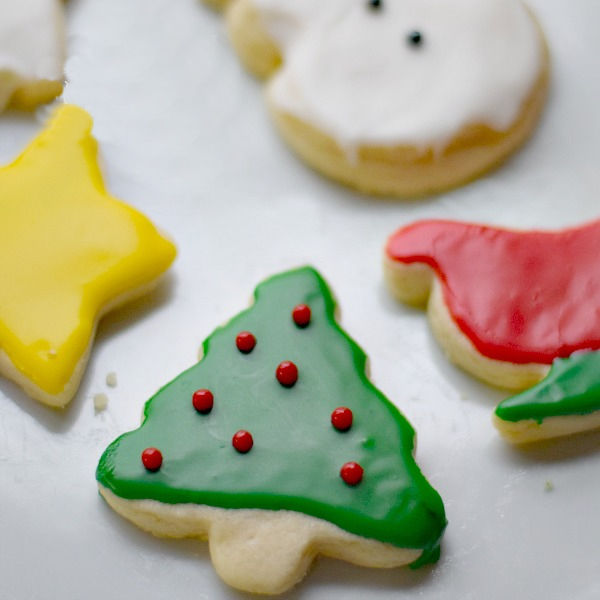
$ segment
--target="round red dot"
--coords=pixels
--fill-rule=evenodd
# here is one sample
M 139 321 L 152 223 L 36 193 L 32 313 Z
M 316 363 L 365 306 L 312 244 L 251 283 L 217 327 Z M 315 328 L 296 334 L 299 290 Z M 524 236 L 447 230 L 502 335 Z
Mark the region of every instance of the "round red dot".
M 252 436 L 249 432 L 244 430 L 240 430 L 233 435 L 232 441 L 232 445 L 237 451 L 241 453 L 248 453 L 253 446 L 253 440 Z
M 247 331 L 243 331 L 238 334 L 236 338 L 236 345 L 239 351 L 243 353 L 250 353 L 254 348 L 256 344 L 256 340 L 255 336 L 251 333 Z
M 152 471 L 158 471 L 162 464 L 163 459 L 162 454 L 158 449 L 153 447 L 149 447 L 144 450 L 141 455 L 141 459 L 144 466 L 147 470 Z
M 354 486 L 358 484 L 362 481 L 364 470 L 358 463 L 354 462 L 346 462 L 342 467 L 340 471 L 340 475 L 344 482 L 349 485 Z
M 207 389 L 200 389 L 195 391 L 192 398 L 192 402 L 194 407 L 199 413 L 206 414 L 210 413 L 213 407 L 214 403 L 214 397 L 211 391 Z
M 294 321 L 297 326 L 302 328 L 306 327 L 310 323 L 311 317 L 311 311 L 310 307 L 304 304 L 299 304 L 293 309 L 292 313 L 292 317 Z
M 292 387 L 296 382 L 298 378 L 298 370 L 296 366 L 293 362 L 289 361 L 282 361 L 278 366 L 276 370 L 276 377 L 280 384 L 286 387 Z
M 331 422 L 334 428 L 340 431 L 347 431 L 352 426 L 353 420 L 353 413 L 349 408 L 345 407 L 338 407 L 332 412 L 331 417 Z

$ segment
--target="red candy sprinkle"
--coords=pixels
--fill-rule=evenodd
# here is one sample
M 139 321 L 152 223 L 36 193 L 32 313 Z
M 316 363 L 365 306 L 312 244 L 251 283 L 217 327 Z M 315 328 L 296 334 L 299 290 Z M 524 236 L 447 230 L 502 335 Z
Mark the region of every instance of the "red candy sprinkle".
M 236 345 L 239 351 L 243 353 L 250 353 L 254 348 L 256 344 L 256 340 L 255 336 L 251 333 L 247 331 L 243 331 L 238 334 L 236 338 Z
M 210 413 L 213 407 L 214 403 L 214 397 L 211 391 L 207 389 L 200 389 L 195 391 L 192 398 L 192 402 L 195 409 L 200 413 L 205 414 Z
M 340 431 L 347 431 L 352 426 L 353 420 L 353 413 L 349 408 L 345 407 L 338 407 L 332 412 L 331 417 L 331 422 L 334 428 Z
M 292 317 L 294 321 L 297 326 L 302 328 L 306 327 L 310 323 L 311 317 L 311 311 L 310 307 L 304 304 L 299 304 L 293 309 L 292 313 Z
M 340 471 L 340 475 L 344 482 L 351 486 L 354 486 L 358 484 L 362 481 L 364 470 L 358 463 L 354 462 L 346 462 L 342 467 Z
M 153 447 L 149 447 L 144 450 L 141 455 L 142 462 L 145 468 L 150 471 L 154 472 L 159 470 L 162 464 L 163 459 L 162 454 L 158 449 Z
M 280 384 L 286 387 L 292 387 L 296 382 L 298 378 L 298 370 L 296 366 L 293 362 L 289 361 L 282 361 L 278 366 L 276 370 L 276 377 Z
M 237 451 L 241 453 L 248 453 L 253 446 L 253 440 L 252 436 L 249 432 L 244 430 L 240 430 L 233 435 L 232 441 L 232 445 Z

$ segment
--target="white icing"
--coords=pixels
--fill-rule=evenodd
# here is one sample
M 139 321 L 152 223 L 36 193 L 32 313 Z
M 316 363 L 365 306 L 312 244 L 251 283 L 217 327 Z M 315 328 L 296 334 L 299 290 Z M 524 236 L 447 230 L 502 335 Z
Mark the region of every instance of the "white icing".
M 350 150 L 361 144 L 397 145 L 442 148 L 467 124 L 486 124 L 499 131 L 507 130 L 515 120 L 540 73 L 542 62 L 542 40 L 534 20 L 519 0 L 382 0 L 381 10 L 372 10 L 364 0 L 252 0 L 268 33 L 280 45 L 285 64 L 269 83 L 268 94 L 275 107 L 317 127 Z M 415 29 L 423 34 L 422 44 L 417 47 L 408 44 L 407 35 Z
M 61 0 L 0 0 L 0 84 L 8 85 L 11 79 L 26 81 L 46 80 L 59 81 L 63 79 L 64 45 L 63 9 Z

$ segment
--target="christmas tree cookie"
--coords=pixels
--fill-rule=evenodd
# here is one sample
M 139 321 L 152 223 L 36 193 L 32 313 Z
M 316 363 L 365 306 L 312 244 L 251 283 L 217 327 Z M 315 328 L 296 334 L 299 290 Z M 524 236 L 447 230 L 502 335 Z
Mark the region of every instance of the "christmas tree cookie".
M 554 232 L 538 231 L 515 231 L 467 223 L 443 221 L 421 221 L 402 228 L 389 238 L 385 252 L 384 268 L 386 280 L 395 296 L 409 304 L 428 304 L 428 314 L 434 334 L 452 361 L 480 379 L 503 388 L 521 390 L 536 384 L 546 376 L 554 360 L 568 357 L 578 350 L 600 350 L 600 219 L 581 226 Z
M 503 436 L 513 443 L 522 443 L 563 436 L 600 427 L 600 352 L 573 353 L 569 358 L 555 360 L 547 377 L 537 385 L 500 403 L 495 412 L 494 422 Z
M 116 439 L 103 454 L 96 473 L 101 494 L 118 513 L 157 536 L 208 538 L 214 568 L 228 584 L 245 591 L 276 594 L 289 588 L 302 578 L 318 553 L 373 567 L 393 567 L 405 564 L 417 565 L 436 560 L 446 521 L 442 501 L 413 461 L 414 431 L 397 409 L 372 385 L 365 372 L 366 355 L 335 322 L 335 302 L 325 282 L 314 269 L 306 267 L 276 275 L 257 286 L 252 306 L 218 329 L 203 344 L 203 359 L 159 391 L 146 405 L 141 427 Z
M 91 133 L 93 119 L 83 110 L 73 105 L 63 105 L 57 110 L 47 126 L 11 164 L 0 168 L 0 340 L 0 373 L 16 382 L 32 397 L 53 407 L 64 407 L 76 392 L 88 359 L 97 324 L 104 313 L 148 291 L 170 265 L 176 254 L 175 248 L 144 215 L 111 196 L 105 188 L 97 162 L 97 144 Z

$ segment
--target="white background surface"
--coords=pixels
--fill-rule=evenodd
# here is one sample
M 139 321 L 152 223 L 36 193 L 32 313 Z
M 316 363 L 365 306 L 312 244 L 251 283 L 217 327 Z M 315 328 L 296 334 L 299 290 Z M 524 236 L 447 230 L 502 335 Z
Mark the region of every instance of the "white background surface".
M 419 432 L 417 461 L 444 499 L 449 521 L 439 564 L 414 572 L 369 570 L 322 558 L 304 582 L 286 597 L 299 599 L 418 598 L 425 600 L 503 600 L 507 599 L 596 600 L 600 597 L 600 433 L 521 452 L 507 447 L 490 424 L 491 411 L 502 395 L 450 366 L 433 340 L 423 313 L 394 304 L 381 283 L 380 254 L 385 238 L 398 227 L 420 217 L 446 217 L 523 227 L 561 227 L 597 216 L 600 197 L 600 122 L 597 103 L 600 96 L 600 4 L 595 0 L 532 0 L 549 38 L 554 62 L 554 83 L 548 108 L 533 141 L 502 169 L 458 191 L 416 203 L 389 203 L 360 196 L 318 177 L 291 155 L 272 129 L 262 100 L 260 86 L 243 71 L 227 42 L 220 17 L 193 0 L 72 0 L 68 8 L 68 51 L 66 101 L 79 104 L 93 115 L 109 190 L 145 212 L 177 241 L 180 254 L 166 282 L 153 295 L 104 319 L 81 388 L 69 409 L 58 413 L 29 400 L 15 385 L 0 380 L 0 598 L 8 600 L 83 599 L 204 600 L 246 597 L 227 588 L 213 572 L 204 542 L 156 540 L 115 515 L 97 495 L 93 471 L 102 451 L 117 435 L 138 425 L 143 403 L 162 385 L 194 362 L 200 343 L 214 327 L 243 309 L 256 283 L 271 274 L 304 263 L 313 263 L 329 281 L 340 302 L 343 325 L 370 355 L 374 381 L 401 409 Z M 10 161 L 42 125 L 45 109 L 36 117 L 0 116 L 0 161 Z M 92 396 L 105 391 L 110 399 L 107 411 L 95 415 Z M 116 371 L 118 388 L 106 388 L 105 375 Z

